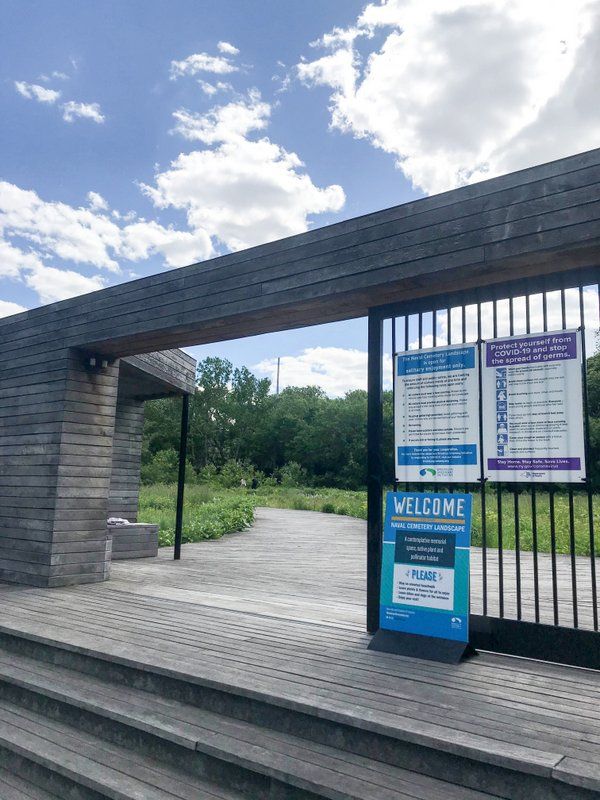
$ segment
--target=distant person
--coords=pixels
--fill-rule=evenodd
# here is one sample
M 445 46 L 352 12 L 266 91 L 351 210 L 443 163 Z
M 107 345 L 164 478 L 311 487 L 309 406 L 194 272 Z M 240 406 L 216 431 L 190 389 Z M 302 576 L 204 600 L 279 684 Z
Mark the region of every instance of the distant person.
M 251 486 L 252 490 L 256 490 L 258 488 L 259 482 L 258 484 L 258 479 L 255 477 L 253 477 L 251 484 Z
M 245 488 L 247 487 L 247 483 L 245 479 L 246 478 L 242 478 L 240 482 L 240 486 L 243 488 Z

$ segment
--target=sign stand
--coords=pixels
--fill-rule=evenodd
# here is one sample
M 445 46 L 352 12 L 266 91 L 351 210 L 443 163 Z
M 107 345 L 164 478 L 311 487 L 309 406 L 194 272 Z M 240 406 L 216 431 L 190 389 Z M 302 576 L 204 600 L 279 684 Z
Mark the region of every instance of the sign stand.
M 478 655 L 477 651 L 468 642 L 464 642 L 417 634 L 412 634 L 380 628 L 373 637 L 367 649 L 381 652 L 450 664 L 457 664 L 468 658 Z

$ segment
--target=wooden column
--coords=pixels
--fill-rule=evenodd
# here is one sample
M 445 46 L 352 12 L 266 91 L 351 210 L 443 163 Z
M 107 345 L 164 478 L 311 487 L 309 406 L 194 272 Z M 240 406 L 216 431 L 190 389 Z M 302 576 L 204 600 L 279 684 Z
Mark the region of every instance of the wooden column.
M 48 351 L 41 342 L 0 359 L 0 381 L 3 413 L 0 422 L 0 580 L 40 586 L 54 586 L 105 580 L 110 557 L 106 520 L 112 460 L 112 448 L 118 376 L 118 362 L 102 370 L 86 369 L 84 355 L 79 351 L 60 350 Z

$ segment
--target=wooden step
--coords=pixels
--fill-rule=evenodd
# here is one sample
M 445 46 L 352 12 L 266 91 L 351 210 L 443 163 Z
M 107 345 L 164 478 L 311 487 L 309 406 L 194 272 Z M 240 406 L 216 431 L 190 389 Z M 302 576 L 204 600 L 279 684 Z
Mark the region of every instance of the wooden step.
M 14 654 L 0 651 L 0 697 L 42 711 L 52 719 L 57 717 L 86 730 L 127 743 L 123 725 L 130 731 L 130 745 L 142 746 L 137 732 L 142 731 L 155 739 L 154 746 L 146 744 L 149 753 L 187 765 L 191 772 L 200 765 L 203 772 L 221 775 L 221 780 L 227 781 L 228 770 L 215 769 L 214 761 L 234 767 L 232 782 L 247 789 L 252 787 L 252 775 L 257 773 L 278 785 L 278 797 L 296 797 L 292 787 L 311 796 L 339 800 L 490 800 L 494 795 L 464 788 L 437 779 L 284 733 L 263 728 L 254 724 L 230 718 L 168 698 L 161 698 L 141 690 L 121 685 Z M 261 781 L 253 786 L 253 798 L 264 790 L 270 798 L 270 786 Z M 97 717 L 113 723 L 113 732 L 110 725 L 98 725 Z M 183 748 L 185 755 L 174 753 L 174 749 Z
M 5 752 L 6 756 L 3 760 L 0 769 L 0 797 L 3 800 L 64 800 L 59 795 L 42 788 L 30 781 L 9 770 L 10 754 Z
M 290 733 L 305 741 L 328 746 L 437 779 L 441 777 L 447 782 L 511 800 L 591 800 L 600 798 L 600 777 L 590 759 L 588 737 L 593 736 L 582 719 L 577 738 L 582 759 L 568 749 L 558 730 L 551 728 L 543 738 L 548 749 L 540 749 L 540 736 L 532 745 L 525 731 L 518 744 L 480 734 L 474 720 L 471 733 L 456 729 L 438 713 L 431 721 L 383 711 L 371 716 L 365 708 L 331 701 L 329 697 L 307 691 L 292 698 L 272 684 L 270 688 L 258 682 L 253 683 L 241 672 L 234 676 L 226 672 L 226 679 L 213 669 L 197 663 L 193 675 L 182 668 L 186 665 L 171 660 L 169 664 L 150 664 L 137 659 L 135 651 L 115 653 L 93 650 L 91 636 L 86 647 L 49 640 L 39 632 L 17 635 L 12 631 L 0 635 L 0 645 L 11 654 L 24 654 L 34 659 L 68 667 L 94 677 L 133 687 L 143 687 L 147 692 L 211 711 L 221 716 L 254 723 L 261 728 Z
M 240 800 L 244 796 L 207 782 L 196 776 L 184 775 L 179 771 L 149 758 L 43 715 L 0 699 L 0 747 L 67 780 L 71 784 L 113 800 Z

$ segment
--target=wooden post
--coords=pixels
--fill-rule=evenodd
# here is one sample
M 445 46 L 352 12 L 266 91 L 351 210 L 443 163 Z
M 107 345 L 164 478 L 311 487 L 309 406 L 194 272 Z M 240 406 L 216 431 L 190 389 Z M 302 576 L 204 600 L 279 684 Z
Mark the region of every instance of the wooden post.
M 379 627 L 379 592 L 381 565 L 381 555 L 383 520 L 382 501 L 383 482 L 382 469 L 383 401 L 383 318 L 377 313 L 370 310 L 368 320 L 368 407 L 367 430 L 367 464 L 368 468 L 367 491 L 367 631 L 374 634 Z

